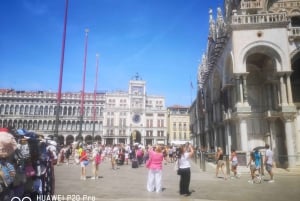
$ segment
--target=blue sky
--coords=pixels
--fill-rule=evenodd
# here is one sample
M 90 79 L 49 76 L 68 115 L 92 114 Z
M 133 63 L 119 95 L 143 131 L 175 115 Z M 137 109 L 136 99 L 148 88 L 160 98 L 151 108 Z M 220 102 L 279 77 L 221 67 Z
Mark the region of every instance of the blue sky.
M 209 8 L 212 8 L 215 15 L 217 6 L 223 6 L 223 0 L 82 0 L 69 0 L 65 55 L 62 89 L 63 92 L 77 92 L 81 90 L 84 59 L 85 29 L 89 28 L 87 56 L 85 92 L 94 92 L 96 65 L 96 53 L 100 55 L 98 82 L 98 90 L 128 90 L 129 80 L 137 73 L 147 82 L 147 94 L 164 96 L 166 100 L 166 106 L 177 105 L 189 106 L 195 97 L 196 91 L 197 69 L 207 44 Z M 0 22 L 1 26 L 0 39 L 0 67 L 1 71 L 0 88 L 13 88 L 17 90 L 50 90 L 54 92 L 58 91 L 58 84 L 61 54 L 65 4 L 65 0 L 6 0 L 1 2 L 0 11 Z M 190 89 L 192 81 L 194 89 Z

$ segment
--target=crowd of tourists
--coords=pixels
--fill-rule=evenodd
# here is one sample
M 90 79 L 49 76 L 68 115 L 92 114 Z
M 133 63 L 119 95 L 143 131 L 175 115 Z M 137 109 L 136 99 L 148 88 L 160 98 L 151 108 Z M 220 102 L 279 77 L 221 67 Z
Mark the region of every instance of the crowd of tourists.
M 179 188 L 179 193 L 182 195 L 188 196 L 192 193 L 189 189 L 191 174 L 191 165 L 189 161 L 194 155 L 194 150 L 198 150 L 188 143 L 180 146 L 166 146 L 164 145 L 146 146 L 136 143 L 132 145 L 125 144 L 109 145 L 103 145 L 95 143 L 92 145 L 86 145 L 80 142 L 75 142 L 73 144 L 63 147 L 58 154 L 58 165 L 62 163 L 70 164 L 69 163 L 71 156 L 75 163 L 81 166 L 80 177 L 81 180 L 86 180 L 86 169 L 89 164 L 92 168 L 92 175 L 91 179 L 99 179 L 99 166 L 104 160 L 109 161 L 112 170 L 116 170 L 118 166 L 131 164 L 133 169 L 139 166 L 144 166 L 149 169 L 146 187 L 147 191 L 160 193 L 159 192 L 163 191 L 162 184 L 162 178 L 163 164 L 174 163 L 174 167 L 180 177 Z M 250 154 L 249 164 L 250 170 L 250 178 L 249 183 L 254 183 L 256 178 L 258 177 L 262 167 L 261 158 L 261 154 L 258 149 L 254 149 Z M 229 175 L 227 175 L 226 166 L 226 162 L 222 148 L 218 147 L 215 154 L 216 168 L 216 177 L 219 178 L 219 171 L 221 171 L 223 179 L 227 180 Z M 229 160 L 230 166 L 230 170 L 233 175 L 229 178 L 240 178 L 240 174 L 238 170 L 239 163 L 236 151 L 232 148 Z M 266 169 L 271 178 L 268 182 L 274 182 L 273 177 L 272 165 L 273 163 L 273 153 L 270 149 L 268 144 L 264 147 L 266 151 L 265 159 Z
M 116 170 L 122 165 L 131 165 L 133 168 L 144 167 L 148 168 L 148 174 L 146 186 L 146 191 L 159 193 L 163 191 L 162 184 L 162 175 L 164 164 L 170 163 L 174 163 L 174 167 L 180 177 L 179 186 L 179 195 L 190 196 L 192 192 L 189 188 L 191 177 L 191 168 L 190 159 L 195 156 L 194 153 L 195 148 L 189 143 L 178 146 L 157 145 L 153 146 L 136 143 L 132 145 L 127 144 L 105 145 L 97 143 L 89 144 L 85 144 L 80 141 L 58 147 L 56 141 L 38 134 L 21 129 L 16 130 L 5 128 L 0 128 L 0 200 L 9 201 L 14 195 L 20 198 L 27 197 L 36 198 L 37 195 L 52 195 L 54 192 L 55 181 L 54 172 L 54 165 L 69 165 L 71 160 L 80 167 L 80 180 L 86 180 L 87 165 L 92 168 L 92 175 L 91 179 L 99 179 L 99 167 L 103 161 L 108 161 L 111 165 L 111 170 Z M 261 175 L 262 164 L 266 164 L 266 169 L 270 176 L 269 182 L 274 182 L 272 169 L 273 165 L 273 153 L 270 148 L 266 143 L 264 162 L 258 148 L 254 149 L 250 154 L 249 164 L 251 178 L 248 183 L 254 183 Z M 225 170 L 226 166 L 222 148 L 218 147 L 215 155 L 216 165 L 216 177 L 219 177 L 219 171 L 220 169 L 226 181 L 228 177 Z M 233 178 L 240 178 L 238 171 L 239 161 L 235 150 L 231 150 L 230 158 L 231 170 L 233 174 Z
M 16 130 L 12 128 L 0 128 L 0 201 L 9 201 L 14 197 L 20 198 L 27 197 L 33 200 L 39 195 L 52 195 L 54 192 L 55 181 L 53 164 L 54 165 L 57 159 L 56 148 L 56 142 L 50 139 L 45 138 L 44 136 L 33 132 L 29 132 L 23 129 Z

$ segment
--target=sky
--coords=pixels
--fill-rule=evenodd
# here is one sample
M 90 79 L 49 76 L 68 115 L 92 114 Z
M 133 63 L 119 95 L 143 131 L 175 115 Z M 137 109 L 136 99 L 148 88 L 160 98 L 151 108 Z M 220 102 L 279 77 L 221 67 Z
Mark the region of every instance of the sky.
M 202 56 L 206 49 L 209 24 L 209 8 L 213 9 L 214 17 L 218 6 L 222 7 L 224 0 L 89 0 L 69 0 L 63 68 L 62 92 L 79 92 L 82 88 L 86 38 L 84 29 L 89 29 L 87 41 L 85 92 L 93 92 L 95 88 L 96 70 L 96 54 L 99 54 L 99 65 L 97 91 L 114 91 L 119 90 L 128 91 L 128 83 L 138 73 L 141 79 L 146 81 L 147 94 L 165 97 L 166 107 L 176 105 L 189 106 L 195 98 L 197 86 L 197 72 Z M 58 90 L 62 50 L 63 32 L 65 9 L 65 0 L 2 0 L 0 8 L 0 67 L 1 73 L 0 88 L 12 88 L 16 90 L 36 91 L 40 90 L 57 92 Z

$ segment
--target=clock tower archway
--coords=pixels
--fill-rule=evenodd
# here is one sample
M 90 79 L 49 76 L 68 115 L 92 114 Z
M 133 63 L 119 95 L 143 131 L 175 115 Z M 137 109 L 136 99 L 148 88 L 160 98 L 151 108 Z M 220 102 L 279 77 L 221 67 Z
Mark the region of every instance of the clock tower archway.
M 132 131 L 130 138 L 130 144 L 138 143 L 141 144 L 141 133 L 137 130 L 133 130 L 135 131 Z

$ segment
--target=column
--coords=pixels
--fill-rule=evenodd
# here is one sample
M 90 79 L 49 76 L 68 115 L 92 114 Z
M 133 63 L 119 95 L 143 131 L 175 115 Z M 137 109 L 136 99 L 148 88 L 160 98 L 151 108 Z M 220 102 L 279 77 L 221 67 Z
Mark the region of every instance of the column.
M 275 111 L 278 107 L 279 102 L 280 98 L 280 92 L 279 94 L 278 84 L 276 83 L 271 85 L 273 94 L 272 95 L 273 104 L 273 108 Z
M 213 134 L 214 138 L 213 136 L 214 140 L 213 138 L 213 143 L 215 151 L 216 151 L 217 147 L 218 146 L 219 146 L 217 143 L 217 132 L 215 128 L 212 129 Z
M 227 102 L 228 106 L 228 109 L 232 110 L 232 87 L 230 87 L 232 86 L 228 87 L 227 93 L 227 97 L 228 99 L 227 98 L 228 104 Z
M 281 98 L 281 105 L 287 105 L 287 97 L 286 88 L 286 84 L 285 84 L 283 75 L 281 76 L 280 77 L 280 82 Z
M 273 100 L 272 97 L 272 87 L 270 83 L 268 83 L 266 84 L 266 88 L 267 92 L 266 90 L 267 93 L 267 97 L 266 95 L 268 106 L 267 105 L 268 109 L 268 110 L 272 110 L 273 109 L 272 100 Z
M 240 131 L 239 129 L 240 135 L 240 139 L 241 151 L 245 151 L 245 152 L 249 151 L 248 144 L 248 140 L 247 127 L 247 123 L 246 119 L 241 119 L 239 123 L 240 123 L 240 127 L 239 125 Z
M 285 129 L 286 143 L 288 158 L 289 168 L 297 166 L 296 165 L 296 160 L 294 147 L 293 138 L 293 122 L 291 117 L 285 117 Z
M 288 75 L 290 74 L 286 75 L 286 79 L 287 89 L 287 93 L 288 103 L 289 105 L 293 104 L 292 93 L 291 86 L 290 75 Z
M 244 101 L 244 97 L 243 86 L 243 81 L 242 83 L 239 79 L 239 89 L 240 101 L 243 105 Z
M 246 82 L 247 74 L 243 74 L 245 75 L 242 75 L 243 81 L 242 87 L 243 93 L 243 103 L 247 105 L 248 105 L 247 95 L 248 97 L 247 92 L 247 83 Z
M 300 154 L 300 110 L 298 110 L 298 115 L 295 122 L 296 122 L 296 127 L 295 125 L 296 131 L 296 150 L 297 154 Z
M 231 139 L 230 124 L 230 122 L 227 122 L 225 125 L 225 138 L 226 150 L 226 154 L 230 154 L 231 150 L 231 143 L 232 145 Z
M 235 77 L 236 85 L 235 83 L 236 89 L 236 100 L 237 104 L 240 104 L 241 103 L 241 99 L 240 86 L 240 77 L 238 76 Z

